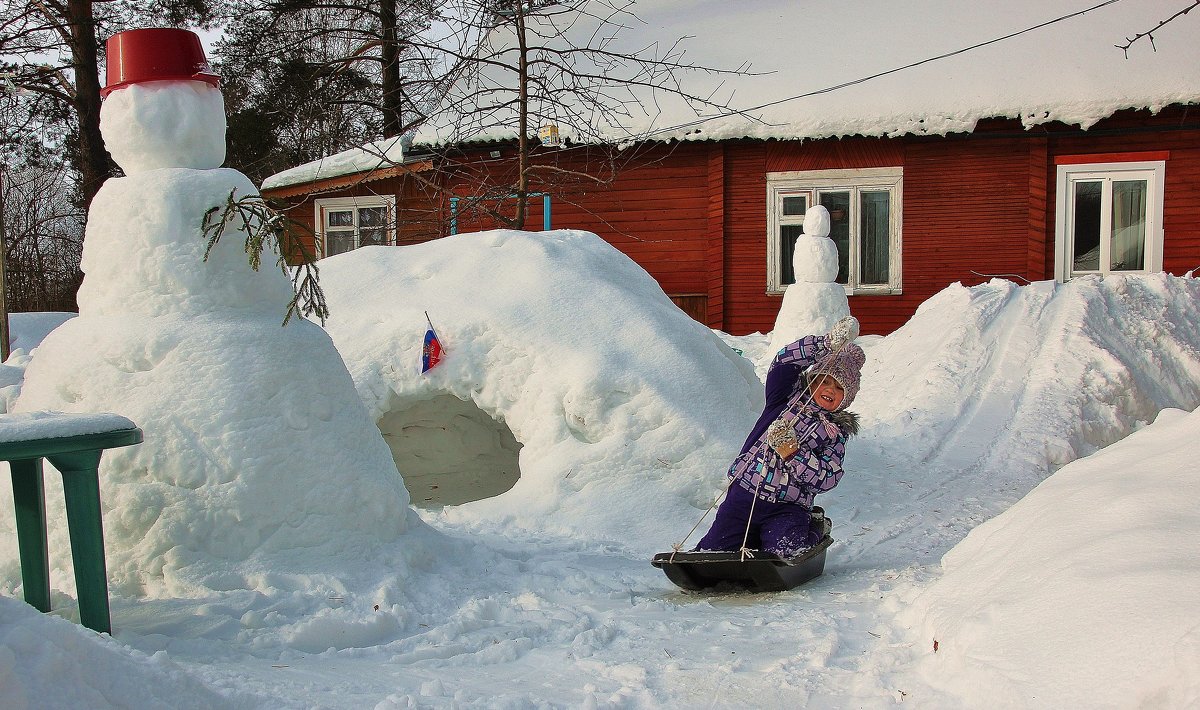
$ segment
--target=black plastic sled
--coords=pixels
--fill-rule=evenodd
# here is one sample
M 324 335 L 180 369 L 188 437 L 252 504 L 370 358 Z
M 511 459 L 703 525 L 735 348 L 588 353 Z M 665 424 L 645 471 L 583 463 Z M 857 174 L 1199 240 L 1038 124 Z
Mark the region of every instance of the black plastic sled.
M 833 541 L 829 534 L 832 525 L 827 517 L 824 522 L 825 534 L 818 544 L 794 557 L 784 558 L 775 554 L 749 550 L 745 556 L 739 551 L 705 552 L 669 552 L 656 554 L 650 563 L 662 570 L 673 583 L 686 590 L 698 591 L 724 587 L 755 592 L 770 592 L 790 590 L 823 574 L 827 549 Z

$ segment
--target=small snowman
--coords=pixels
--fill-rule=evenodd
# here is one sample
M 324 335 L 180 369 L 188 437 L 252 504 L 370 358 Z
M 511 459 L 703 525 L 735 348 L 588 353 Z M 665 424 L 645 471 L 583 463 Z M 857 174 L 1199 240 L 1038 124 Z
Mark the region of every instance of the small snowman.
M 253 582 L 227 574 L 241 562 L 271 557 L 270 568 L 279 573 L 296 564 L 313 573 L 321 565 L 298 551 L 321 549 L 320 562 L 327 564 L 389 546 L 417 520 L 387 445 L 358 397 L 348 371 L 323 328 L 300 318 L 281 328 L 280 318 L 293 294 L 288 277 L 277 269 L 254 270 L 248 263 L 241 225 L 232 224 L 210 252 L 202 226 L 212 208 L 258 192 L 245 174 L 224 167 L 226 122 L 218 78 L 210 72 L 197 36 L 187 30 L 156 28 L 124 32 L 110 38 L 101 128 L 108 149 L 127 176 L 108 180 L 93 200 L 85 234 L 78 316 L 51 333 L 36 351 L 14 410 L 113 411 L 133 419 L 146 433 L 143 445 L 106 453 L 101 464 L 101 490 L 112 591 L 137 594 L 153 588 L 206 594 L 213 584 L 252 587 Z
M 839 265 L 837 246 L 830 238 L 830 218 L 827 207 L 816 205 L 806 210 L 802 234 L 796 240 L 793 256 L 795 282 L 787 287 L 771 337 L 769 352 L 773 354 L 788 344 L 806 335 L 828 333 L 837 322 L 851 313 L 844 287 L 836 282 Z

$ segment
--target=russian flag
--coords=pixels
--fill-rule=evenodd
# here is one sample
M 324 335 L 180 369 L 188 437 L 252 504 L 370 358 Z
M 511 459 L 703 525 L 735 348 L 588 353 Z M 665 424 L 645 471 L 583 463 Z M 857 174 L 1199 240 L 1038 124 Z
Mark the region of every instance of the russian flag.
M 424 374 L 434 367 L 441 361 L 443 353 L 443 348 L 433 327 L 430 321 L 429 326 L 425 334 L 422 351 L 421 364 L 421 373 Z M 427 321 L 429 321 L 428 313 L 426 313 Z

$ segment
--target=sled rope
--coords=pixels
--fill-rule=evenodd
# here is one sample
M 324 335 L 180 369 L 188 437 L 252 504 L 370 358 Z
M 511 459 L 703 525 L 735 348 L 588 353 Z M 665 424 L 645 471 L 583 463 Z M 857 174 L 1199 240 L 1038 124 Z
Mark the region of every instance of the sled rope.
M 748 536 L 753 518 L 753 514 L 758 497 L 759 490 L 761 489 L 761 482 L 756 488 L 754 497 L 753 497 L 745 531 L 740 551 L 741 555 L 740 561 L 744 562 L 748 554 L 753 559 L 753 555 L 747 547 Z
M 672 553 L 669 561 L 674 562 L 675 554 L 681 552 L 683 546 L 690 537 L 697 529 L 707 516 L 717 505 L 728 490 L 731 484 L 733 479 L 729 478 L 722 490 L 690 530 L 679 543 L 672 544 Z
M 670 561 L 674 562 L 675 554 L 682 552 L 682 548 L 690 537 L 698 528 L 707 516 L 717 505 L 728 491 L 733 479 L 729 477 L 722 490 L 689 531 L 679 543 L 672 544 L 672 550 Z M 758 496 L 758 489 L 756 489 L 749 516 L 747 522 L 741 549 L 743 562 L 750 551 L 746 546 L 753 517 L 754 506 Z M 841 352 L 851 341 L 847 341 L 833 351 L 822 360 L 833 360 L 833 356 Z M 813 373 L 813 377 L 807 381 L 811 382 L 818 377 L 826 376 L 832 371 L 832 367 Z M 806 401 L 802 401 L 802 406 L 812 404 L 812 390 L 805 386 L 805 393 Z

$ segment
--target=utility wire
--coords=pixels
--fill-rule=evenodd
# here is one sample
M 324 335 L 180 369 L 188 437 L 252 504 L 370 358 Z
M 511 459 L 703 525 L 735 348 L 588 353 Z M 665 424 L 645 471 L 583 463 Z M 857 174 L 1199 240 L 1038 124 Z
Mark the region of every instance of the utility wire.
M 756 106 L 706 117 L 678 125 L 650 131 L 647 136 L 676 130 L 702 124 L 712 120 L 759 110 L 796 100 L 835 91 L 925 64 L 954 56 L 1010 39 L 1023 34 L 1079 16 L 1115 3 L 1121 0 L 1106 0 L 1093 6 L 999 37 L 973 45 L 860 78 L 848 81 L 832 86 L 773 101 Z

